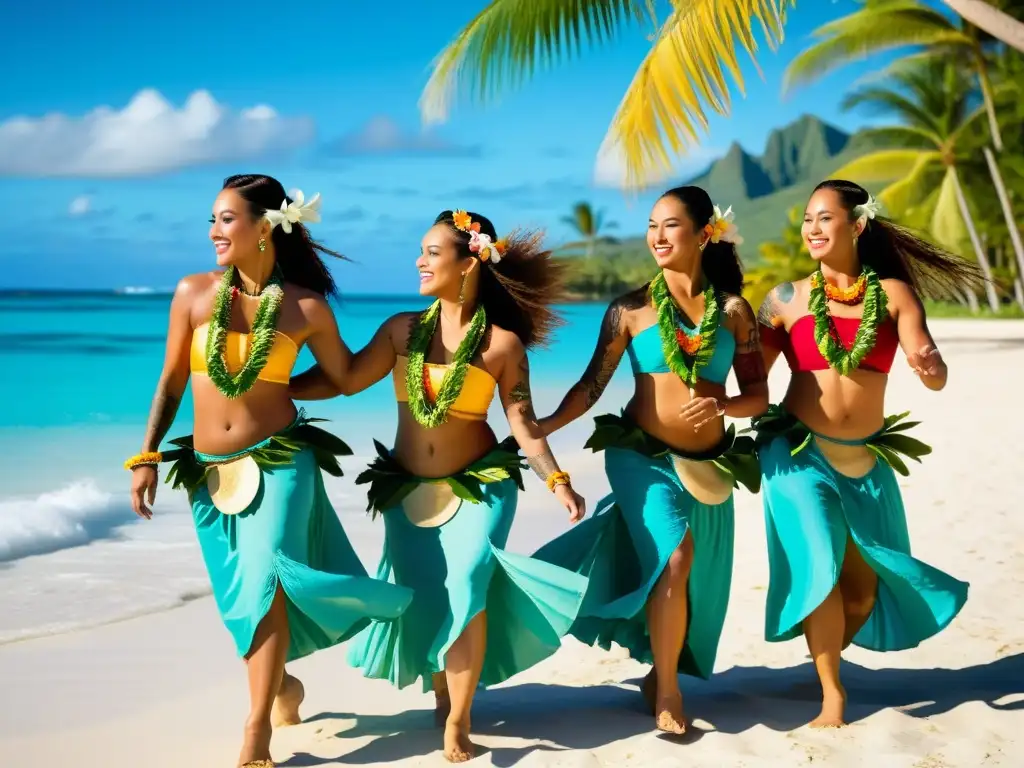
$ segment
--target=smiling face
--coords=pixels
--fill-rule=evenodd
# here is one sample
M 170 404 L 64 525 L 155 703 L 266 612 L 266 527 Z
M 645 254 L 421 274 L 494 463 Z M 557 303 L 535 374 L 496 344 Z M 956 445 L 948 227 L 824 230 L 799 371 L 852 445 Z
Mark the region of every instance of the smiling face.
M 218 266 L 228 266 L 237 262 L 258 252 L 258 244 L 261 237 L 270 239 L 270 224 L 263 218 L 254 219 L 247 201 L 233 189 L 228 188 L 221 191 L 214 203 L 209 236 L 215 245 L 216 259 Z
M 416 262 L 420 277 L 419 294 L 426 296 L 451 298 L 459 294 L 464 274 L 472 268 L 473 257 L 465 257 L 457 246 L 456 236 L 449 224 L 443 222 L 433 225 L 422 238 L 420 255 Z
M 661 198 L 655 204 L 650 215 L 647 236 L 647 242 L 650 250 L 660 268 L 678 268 L 686 264 L 698 254 L 700 247 L 706 236 L 693 220 L 685 204 L 674 196 L 669 195 Z
M 812 257 L 817 261 L 826 260 L 830 257 L 848 257 L 854 246 L 854 237 L 859 236 L 864 226 L 859 222 L 851 221 L 850 214 L 843 206 L 840 195 L 832 189 L 824 188 L 815 192 L 810 199 L 806 208 L 802 228 L 802 235 Z

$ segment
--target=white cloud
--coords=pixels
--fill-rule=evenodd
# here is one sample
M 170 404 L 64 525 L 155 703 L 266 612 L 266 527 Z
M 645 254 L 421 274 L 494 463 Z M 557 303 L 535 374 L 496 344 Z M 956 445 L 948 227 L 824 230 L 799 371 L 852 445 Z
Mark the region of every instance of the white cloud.
M 626 189 L 626 162 L 621 146 L 606 139 L 599 149 L 594 168 L 593 182 L 595 186 L 618 189 Z M 708 164 L 721 153 L 717 148 L 700 145 L 692 148 L 686 155 L 679 156 L 671 168 L 654 174 L 645 186 L 649 188 L 663 183 L 668 179 L 682 181 L 703 171 Z
M 200 90 L 191 94 L 179 110 L 153 89 L 145 89 L 136 94 L 122 111 L 102 106 L 78 118 L 54 113 L 37 118 L 15 117 L 0 124 L 0 176 L 87 177 L 118 177 L 148 175 L 206 163 L 240 160 L 299 146 L 313 138 L 313 123 L 307 118 L 280 117 L 270 106 L 260 105 L 235 112 L 217 102 L 208 91 Z
M 76 217 L 80 217 L 89 213 L 92 207 L 92 200 L 90 196 L 86 195 L 81 195 L 76 197 L 70 202 L 68 210 L 69 216 Z

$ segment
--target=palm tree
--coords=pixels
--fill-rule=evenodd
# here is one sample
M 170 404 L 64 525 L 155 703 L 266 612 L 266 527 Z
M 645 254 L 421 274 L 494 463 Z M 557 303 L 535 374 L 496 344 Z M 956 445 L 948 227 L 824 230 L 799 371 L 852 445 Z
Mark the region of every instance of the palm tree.
M 661 179 L 670 171 L 673 156 L 698 142 L 698 129 L 708 129 L 706 108 L 728 116 L 731 101 L 729 78 L 743 91 L 736 50 L 742 46 L 752 58 L 756 45 L 754 27 L 760 28 L 773 50 L 781 40 L 788 10 L 797 0 L 671 0 L 671 10 L 663 24 L 656 18 L 656 0 L 492 0 L 439 55 L 420 102 L 425 122 L 443 121 L 460 89 L 482 98 L 501 87 L 521 82 L 541 65 L 546 67 L 567 54 L 576 54 L 588 44 L 602 44 L 629 26 L 652 28 L 652 46 L 633 79 L 610 125 L 601 151 L 620 151 L 624 158 L 626 184 L 635 188 Z M 1023 51 L 1024 24 L 1004 14 L 991 23 L 995 5 L 974 0 L 946 0 L 948 5 L 972 15 L 991 35 Z M 470 88 L 460 87 L 464 78 Z
M 899 178 L 877 196 L 891 214 L 911 226 L 928 231 L 941 245 L 962 253 L 965 240 L 969 239 L 986 280 L 987 299 L 993 312 L 998 312 L 999 305 L 986 252 L 980 241 L 961 178 L 961 167 L 968 161 L 968 138 L 984 111 L 971 108 L 974 91 L 968 78 L 954 63 L 931 58 L 896 63 L 888 72 L 891 87 L 876 85 L 862 87 L 847 96 L 843 104 L 844 109 L 872 106 L 899 117 L 901 125 L 865 130 L 866 138 L 895 148 L 879 150 L 858 158 L 835 172 L 836 176 L 867 182 Z
M 574 205 L 571 215 L 562 217 L 562 221 L 573 227 L 580 236 L 580 241 L 567 244 L 561 248 L 566 249 L 576 248 L 581 245 L 585 246 L 585 255 L 588 259 L 593 255 L 595 247 L 599 242 L 614 242 L 613 238 L 601 236 L 602 231 L 618 227 L 615 221 L 604 221 L 604 210 L 595 211 L 589 203 L 582 201 Z
M 813 34 L 819 40 L 794 59 L 786 70 L 783 88 L 787 90 L 797 85 L 812 82 L 844 64 L 887 50 L 912 46 L 926 46 L 925 55 L 962 57 L 968 68 L 976 74 L 987 112 L 993 140 L 998 151 L 1002 149 L 1002 139 L 996 115 L 984 47 L 974 27 L 966 24 L 959 26 L 944 14 L 932 9 L 920 0 L 867 0 L 860 9 L 819 27 Z
M 826 24 L 814 32 L 817 42 L 795 58 L 787 69 L 784 88 L 813 81 L 835 68 L 856 59 L 885 50 L 910 46 L 927 46 L 921 57 L 951 57 L 963 60 L 966 69 L 975 75 L 983 98 L 992 142 L 998 152 L 1002 152 L 1003 144 L 985 47 L 975 27 L 967 23 L 958 25 L 945 15 L 932 9 L 919 0 L 867 0 L 861 9 Z M 1009 199 L 1003 194 L 1000 199 L 1008 227 L 1014 235 L 1013 243 L 1019 268 L 1024 271 L 1024 248 L 1016 231 L 1015 217 Z M 995 157 L 986 146 L 981 151 L 987 162 L 988 171 L 997 190 L 1005 190 L 1005 183 Z M 1019 0 L 1011 0 L 1014 4 L 1024 6 Z
M 788 223 L 779 241 L 762 243 L 759 248 L 760 259 L 757 266 L 746 274 L 745 279 L 744 295 L 753 307 L 759 307 L 771 289 L 779 284 L 799 280 L 814 272 L 817 266 L 805 248 L 802 227 L 804 215 L 803 206 L 798 205 L 789 210 Z

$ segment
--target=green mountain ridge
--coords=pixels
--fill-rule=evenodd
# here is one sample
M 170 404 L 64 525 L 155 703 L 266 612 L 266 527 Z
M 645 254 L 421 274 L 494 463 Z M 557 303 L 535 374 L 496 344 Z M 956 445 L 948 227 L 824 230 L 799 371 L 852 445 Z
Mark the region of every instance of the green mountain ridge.
M 805 202 L 814 186 L 854 159 L 879 148 L 861 132 L 850 134 L 812 115 L 804 115 L 794 122 L 769 132 L 762 155 L 753 155 L 734 142 L 723 156 L 713 162 L 700 174 L 683 183 L 704 187 L 722 211 L 731 206 L 735 213 L 735 220 L 744 242 L 738 249 L 746 268 L 757 266 L 760 244 L 777 239 L 787 223 L 789 209 Z M 641 283 L 654 268 L 642 236 L 598 246 L 589 261 L 576 256 L 570 288 L 576 295 L 605 297 Z

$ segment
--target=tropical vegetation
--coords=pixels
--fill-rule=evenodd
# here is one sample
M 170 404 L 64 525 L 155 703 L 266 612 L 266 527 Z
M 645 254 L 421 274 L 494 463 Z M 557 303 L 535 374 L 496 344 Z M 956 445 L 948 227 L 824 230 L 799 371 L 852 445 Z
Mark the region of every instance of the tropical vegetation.
M 887 123 L 839 142 L 833 132 L 801 129 L 780 140 L 788 158 L 796 145 L 808 160 L 794 170 L 776 163 L 780 145 L 773 133 L 763 158 L 750 158 L 738 146 L 696 181 L 740 213 L 765 211 L 786 228 L 780 236 L 757 239 L 743 255 L 750 269 L 748 292 L 753 300 L 775 282 L 808 273 L 810 266 L 797 231 L 809 183 L 828 176 L 848 177 L 876 191 L 888 215 L 977 263 L 989 279 L 981 297 L 989 315 L 1015 303 L 1024 309 L 1024 251 L 1020 229 L 1024 201 L 1024 0 L 865 0 L 858 9 L 817 29 L 810 45 L 791 62 L 784 87 L 794 89 L 848 63 L 883 51 L 905 54 L 877 75 L 853 86 L 843 105 L 848 110 L 871 110 Z M 723 114 L 730 111 L 730 84 L 743 88 L 737 55 L 741 48 L 753 57 L 756 26 L 773 48 L 781 39 L 789 15 L 809 6 L 809 0 L 589 0 L 492 0 L 441 53 L 420 104 L 427 120 L 443 119 L 457 97 L 467 93 L 482 99 L 533 74 L 536 69 L 581 50 L 586 44 L 602 44 L 631 24 L 651 30 L 651 47 L 614 116 L 601 151 L 616 148 L 625 159 L 627 184 L 639 188 L 663 181 L 676 156 L 698 141 L 710 110 Z M 586 257 L 574 261 L 574 287 L 581 296 L 605 296 L 633 284 L 653 268 L 638 239 L 617 241 L 602 236 L 599 216 L 584 202 L 571 215 Z M 968 288 L 947 298 L 980 312 L 979 296 Z

